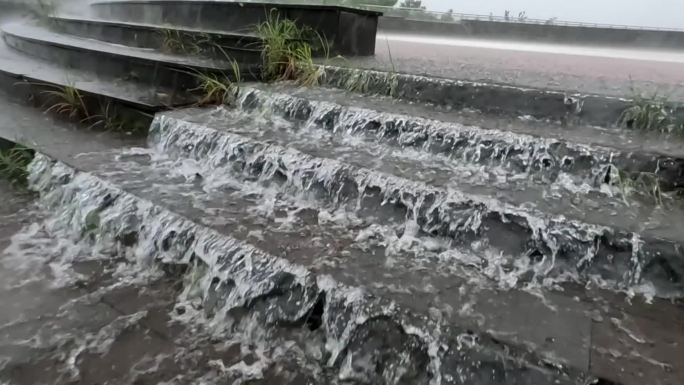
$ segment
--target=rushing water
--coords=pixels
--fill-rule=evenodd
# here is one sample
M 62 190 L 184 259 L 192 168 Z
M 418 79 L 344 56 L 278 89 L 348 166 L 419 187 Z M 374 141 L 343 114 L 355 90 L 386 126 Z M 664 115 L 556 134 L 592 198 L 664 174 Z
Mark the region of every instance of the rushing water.
M 20 214 L 26 226 L 11 239 L 3 254 L 3 271 L 13 277 L 4 288 L 46 301 L 35 306 L 35 315 L 19 307 L 3 324 L 3 347 L 11 347 L 0 369 L 0 378 L 15 383 L 76 383 L 119 378 L 121 382 L 162 383 L 298 383 L 439 384 L 491 376 L 503 384 L 523 378 L 574 383 L 573 375 L 537 367 L 532 372 L 515 351 L 502 351 L 485 336 L 454 327 L 454 322 L 477 325 L 501 336 L 521 327 L 509 321 L 496 323 L 496 308 L 513 299 L 549 312 L 572 313 L 552 295 L 542 299 L 516 291 L 525 270 L 508 270 L 505 263 L 496 268 L 496 255 L 489 255 L 492 264 L 482 265 L 465 249 L 459 257 L 466 265 L 446 265 L 457 251 L 448 238 L 410 229 L 406 216 L 389 207 L 371 210 L 370 201 L 357 206 L 301 179 L 274 178 L 275 172 L 251 174 L 249 162 L 236 166 L 225 156 L 227 147 L 214 146 L 206 158 L 168 157 L 184 145 L 158 130 L 152 138 L 153 149 L 132 149 L 80 155 L 75 162 L 92 172 L 84 174 L 39 154 L 31 167 L 31 185 L 42 198 Z M 415 306 L 415 296 L 432 296 L 425 320 L 405 313 L 400 306 Z M 467 304 L 455 314 L 445 312 L 454 299 L 445 294 L 434 295 L 460 281 L 459 303 Z M 543 354 L 557 357 L 556 348 L 539 348 Z M 11 303 L 28 306 L 21 296 Z M 183 135 L 178 126 L 166 134 Z M 495 308 L 484 304 L 498 298 Z M 535 336 L 518 334 L 529 342 Z M 394 299 L 386 302 L 373 294 Z
M 4 384 L 135 383 L 172 384 L 206 384 L 256 382 L 265 384 L 308 383 L 327 376 L 317 363 L 321 358 L 320 334 L 305 328 L 266 329 L 255 314 L 243 316 L 236 314 L 211 320 L 210 295 L 203 300 L 203 290 L 215 290 L 198 281 L 206 273 L 204 265 L 189 269 L 152 263 L 146 251 L 129 249 L 109 238 L 96 236 L 97 223 L 88 199 L 106 196 L 111 190 L 99 190 L 102 186 L 92 177 L 77 178 L 68 186 L 74 172 L 39 156 L 34 165 L 34 175 L 34 187 L 47 194 L 37 203 L 28 196 L 15 198 L 16 192 L 3 192 L 6 203 L 18 212 L 4 217 L 2 263 L 0 270 L 3 311 L 0 317 L 0 382 Z M 50 183 L 67 183 L 64 190 L 47 191 L 53 187 Z M 111 217 L 101 221 L 112 225 L 119 217 Z M 123 208 L 130 208 L 131 200 L 122 200 Z
M 586 224 L 561 217 L 547 217 L 533 208 L 509 205 L 485 196 L 459 193 L 463 188 L 457 190 L 434 187 L 435 179 L 428 173 L 427 184 L 416 181 L 424 177 L 421 170 L 431 168 L 427 163 L 421 169 L 406 167 L 402 170 L 399 162 L 391 162 L 378 150 L 374 157 L 393 169 L 392 175 L 354 166 L 374 162 L 372 150 L 365 159 L 363 149 L 357 142 L 349 147 L 333 142 L 329 148 L 326 141 L 312 141 L 310 137 L 288 142 L 286 147 L 274 144 L 267 127 L 277 127 L 278 123 L 260 125 L 254 124 L 258 140 L 254 140 L 238 116 L 222 116 L 217 120 L 234 122 L 235 126 L 219 131 L 171 117 L 160 117 L 154 125 L 152 137 L 162 151 L 169 151 L 207 163 L 211 167 L 234 165 L 264 180 L 284 180 L 286 189 L 298 191 L 318 191 L 334 204 L 355 205 L 354 211 L 361 212 L 383 206 L 382 215 L 389 216 L 413 234 L 429 234 L 451 239 L 442 251 L 455 256 L 488 253 L 487 263 L 497 265 L 495 256 L 502 254 L 503 266 L 510 265 L 518 278 L 532 272 L 533 277 L 567 280 L 584 273 L 593 274 L 600 272 L 606 280 L 618 281 L 618 285 L 640 283 L 642 275 L 660 274 L 657 265 L 644 269 L 641 260 L 656 252 L 651 250 L 650 243 L 645 248 L 637 235 L 614 233 L 607 227 Z M 616 270 L 600 267 L 605 263 L 606 253 L 626 253 L 620 260 L 629 264 Z M 458 251 L 459 244 L 470 244 L 471 250 L 464 253 L 451 254 L 454 246 Z M 308 155 L 317 152 L 346 162 Z M 540 263 L 527 264 L 535 254 L 542 258 Z M 305 146 L 307 153 L 301 153 L 291 147 Z M 662 285 L 664 296 L 670 290 Z M 511 271 L 509 267 L 493 271 Z M 308 142 L 317 145 L 306 148 Z M 618 277 L 605 274 L 623 274 Z M 394 177 L 403 173 L 404 178 Z
M 563 200 L 570 192 L 583 200 L 567 206 L 569 214 L 594 200 L 635 215 L 647 204 L 635 204 L 633 210 L 583 170 L 605 170 L 606 159 L 586 149 L 563 148 L 528 137 L 388 114 L 374 115 L 371 110 L 347 109 L 330 103 L 308 104 L 300 100 L 248 90 L 235 111 L 223 108 L 160 114 L 152 124 L 148 147 L 79 154 L 66 165 L 39 153 L 30 167 L 31 185 L 39 199 L 22 198 L 22 210 L 9 218 L 0 273 L 9 311 L 0 318 L 0 380 L 11 384 L 116 383 L 321 383 L 340 384 L 583 383 L 589 380 L 580 372 L 591 343 L 589 322 L 605 323 L 637 345 L 648 342 L 628 313 L 612 309 L 623 294 L 656 297 L 680 296 L 678 281 L 667 280 L 669 260 L 652 258 L 654 251 L 674 254 L 646 234 L 612 231 L 613 222 L 594 224 L 547 213 L 542 199 Z M 670 362 L 612 345 L 599 351 L 670 371 Z

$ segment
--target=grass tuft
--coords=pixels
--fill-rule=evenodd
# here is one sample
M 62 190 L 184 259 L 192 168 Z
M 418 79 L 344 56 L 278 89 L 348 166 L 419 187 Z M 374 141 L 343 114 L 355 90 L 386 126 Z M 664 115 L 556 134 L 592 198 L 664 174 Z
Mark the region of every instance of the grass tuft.
M 266 20 L 256 26 L 256 33 L 262 39 L 261 46 L 263 67 L 262 72 L 263 79 L 267 81 L 276 81 L 295 80 L 299 85 L 310 86 L 317 85 L 324 74 L 324 70 L 313 62 L 313 50 L 321 50 L 327 58 L 329 54 L 329 44 L 321 35 L 306 27 L 299 27 L 294 21 L 287 19 L 281 19 L 277 10 L 273 9 L 267 16 Z M 313 47 L 311 42 L 316 42 L 319 47 Z
M 17 144 L 5 150 L 0 150 L 0 176 L 9 181 L 14 187 L 26 187 L 28 183 L 28 171 L 27 167 L 33 158 L 34 152 L 30 149 L 21 145 Z
M 188 33 L 180 30 L 172 29 L 162 29 L 160 31 L 162 43 L 162 51 L 167 53 L 178 54 L 196 55 L 204 53 L 205 49 L 202 47 L 213 45 L 212 39 L 208 34 Z
M 655 173 L 647 172 L 639 172 L 631 175 L 611 164 L 608 173 L 608 178 L 609 184 L 616 186 L 620 189 L 621 196 L 625 204 L 629 206 L 629 197 L 635 194 L 639 194 L 648 196 L 652 198 L 657 206 L 663 206 L 663 199 L 664 195 L 662 190 L 659 176 Z
M 396 72 L 378 72 L 369 70 L 355 69 L 348 74 L 343 82 L 342 87 L 351 92 L 367 94 L 374 94 L 386 96 L 395 96 L 399 85 L 399 78 Z
M 641 94 L 633 90 L 633 95 L 631 103 L 621 114 L 618 120 L 618 125 L 621 127 L 646 131 L 657 131 L 663 133 L 684 133 L 684 122 L 679 121 L 675 118 L 673 105 L 666 97 L 661 97 L 656 94 L 649 98 L 645 97 Z
M 88 117 L 82 121 L 90 124 L 87 129 L 98 129 L 106 131 L 130 134 L 144 133 L 148 126 L 146 123 L 151 117 L 147 114 L 141 111 L 135 110 L 122 110 L 110 102 L 106 103 L 101 103 L 99 109 L 100 113 Z
M 209 73 L 200 71 L 192 68 L 189 72 L 198 80 L 198 86 L 190 91 L 201 92 L 201 97 L 196 105 L 213 105 L 222 104 L 231 105 L 239 98 L 240 86 L 242 80 L 239 65 L 235 60 L 230 60 L 233 73 L 232 78 L 224 73 Z
M 49 113 L 53 112 L 59 115 L 65 115 L 71 118 L 76 118 L 80 117 L 85 119 L 89 118 L 89 114 L 83 98 L 78 89 L 74 85 L 72 82 L 64 86 L 57 86 L 49 84 L 45 84 L 41 85 L 52 88 L 41 93 L 49 98 L 48 102 L 43 106 L 46 107 L 45 113 Z
M 84 122 L 89 122 L 91 123 L 88 129 L 96 128 L 100 128 L 107 131 L 121 132 L 125 130 L 125 121 L 116 108 L 110 103 L 105 104 L 107 105 L 100 105 L 100 113 L 84 118 Z

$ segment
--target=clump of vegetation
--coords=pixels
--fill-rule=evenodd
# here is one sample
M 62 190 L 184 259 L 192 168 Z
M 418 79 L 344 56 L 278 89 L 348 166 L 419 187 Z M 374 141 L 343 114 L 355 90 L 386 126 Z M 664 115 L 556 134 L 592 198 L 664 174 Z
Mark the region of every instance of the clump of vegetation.
M 205 33 L 189 33 L 175 29 L 160 29 L 162 49 L 165 52 L 176 54 L 180 54 L 197 55 L 204 52 L 206 47 L 214 44 L 210 36 Z
M 383 72 L 359 69 L 354 69 L 346 76 L 341 85 L 345 89 L 349 91 L 368 94 L 375 94 L 389 96 L 396 96 L 398 85 L 398 75 L 394 72 Z
M 143 132 L 147 127 L 146 123 L 150 119 L 141 119 L 141 115 L 148 115 L 141 111 L 131 110 L 124 113 L 111 102 L 103 103 L 93 106 L 94 100 L 90 99 L 90 103 L 86 103 L 86 99 L 72 82 L 67 81 L 67 85 L 61 86 L 43 83 L 28 83 L 32 85 L 47 89 L 40 92 L 45 98 L 43 105 L 44 113 L 53 113 L 76 121 L 83 124 L 88 124 L 88 129 L 96 128 L 108 131 L 130 133 Z
M 610 165 L 607 177 L 608 181 L 611 185 L 617 186 L 620 190 L 621 195 L 625 204 L 629 205 L 628 198 L 634 194 L 642 194 L 653 198 L 656 205 L 663 206 L 663 193 L 659 177 L 656 173 L 646 172 L 641 172 L 630 174 L 620 169 L 613 165 Z
M 225 104 L 229 105 L 234 103 L 239 96 L 241 80 L 241 75 L 239 65 L 235 60 L 230 60 L 233 73 L 232 78 L 224 73 L 209 73 L 196 70 L 191 70 L 192 75 L 198 80 L 198 86 L 190 91 L 201 92 L 201 97 L 197 104 L 200 105 Z
M 109 103 L 101 103 L 99 109 L 99 113 L 89 116 L 82 121 L 90 123 L 88 129 L 96 128 L 106 131 L 133 134 L 143 132 L 147 129 L 147 122 L 150 116 L 140 111 L 133 110 L 123 111 L 113 104 Z M 146 116 L 145 119 L 142 115 Z
M 88 128 L 98 127 L 108 131 L 123 131 L 125 124 L 124 120 L 117 109 L 110 103 L 108 103 L 100 106 L 100 113 L 84 118 L 92 123 Z
M 316 48 L 322 50 L 325 56 L 329 56 L 329 45 L 323 37 L 306 27 L 299 27 L 294 21 L 281 18 L 275 9 L 269 13 L 267 20 L 256 26 L 256 33 L 262 40 L 260 48 L 262 52 L 263 69 L 262 76 L 266 81 L 275 81 L 294 80 L 299 84 L 308 86 L 317 85 L 324 74 L 324 70 L 313 62 L 313 53 Z M 320 47 L 312 47 L 311 41 L 319 43 Z
M 634 92 L 632 99 L 631 105 L 623 111 L 618 120 L 618 125 L 625 128 L 635 129 L 647 131 L 656 131 L 664 133 L 670 133 L 675 132 L 680 133 L 684 133 L 684 123 L 677 120 L 674 114 L 674 108 L 667 98 L 659 97 L 656 93 L 650 98 L 643 97 L 641 94 Z
M 49 84 L 45 84 L 41 85 L 52 89 L 42 91 L 42 94 L 47 96 L 48 100 L 45 105 L 46 109 L 45 112 L 48 113 L 53 112 L 59 115 L 65 115 L 70 118 L 79 118 L 87 119 L 89 115 L 83 96 L 81 94 L 74 84 L 69 82 L 66 86 L 57 86 Z
M 28 182 L 28 164 L 32 161 L 34 154 L 33 150 L 18 144 L 0 151 L 0 176 L 9 181 L 13 186 L 20 187 L 26 187 Z

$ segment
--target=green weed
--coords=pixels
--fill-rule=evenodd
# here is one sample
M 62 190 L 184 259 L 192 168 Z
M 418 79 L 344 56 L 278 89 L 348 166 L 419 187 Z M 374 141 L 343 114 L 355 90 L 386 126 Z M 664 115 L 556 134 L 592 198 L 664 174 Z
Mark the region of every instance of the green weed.
M 83 98 L 78 89 L 74 85 L 73 83 L 69 83 L 64 86 L 57 86 L 49 84 L 44 84 L 42 85 L 53 89 L 42 91 L 42 94 L 47 96 L 50 100 L 43 106 L 46 107 L 45 113 L 49 113 L 53 112 L 59 115 L 65 115 L 71 118 L 76 118 L 80 117 L 85 119 L 89 118 L 89 114 Z
M 0 175 L 7 180 L 14 186 L 21 187 L 27 186 L 28 176 L 28 172 L 27 168 L 33 157 L 34 152 L 30 149 L 21 145 L 17 144 L 12 147 L 5 150 L 0 150 Z
M 239 65 L 235 60 L 230 60 L 233 73 L 233 78 L 223 73 L 208 73 L 193 69 L 189 72 L 198 80 L 198 86 L 190 91 L 201 92 L 201 97 L 197 104 L 200 105 L 225 104 L 229 105 L 234 103 L 239 96 L 241 80 L 241 75 Z
M 262 54 L 262 77 L 267 81 L 278 81 L 293 80 L 302 85 L 308 86 L 317 85 L 324 72 L 322 68 L 314 64 L 313 57 L 314 49 L 323 51 L 324 55 L 328 57 L 330 47 L 327 41 L 309 28 L 297 26 L 294 21 L 280 18 L 277 10 L 273 9 L 268 15 L 266 20 L 256 26 L 256 33 L 261 39 L 260 47 Z M 312 47 L 312 42 L 316 42 L 320 47 Z
M 351 92 L 370 94 L 375 94 L 389 96 L 395 96 L 398 88 L 398 74 L 391 72 L 381 72 L 358 69 L 354 69 L 347 74 L 341 85 L 341 87 Z
M 86 121 L 92 121 L 92 124 L 87 128 L 101 127 L 108 131 L 120 131 L 123 125 L 123 122 L 120 118 L 115 110 L 109 102 L 105 106 L 100 108 L 100 113 L 86 118 Z
M 202 53 L 205 51 L 205 47 L 213 44 L 211 37 L 207 34 L 189 33 L 180 30 L 172 29 L 163 29 L 158 32 L 161 34 L 161 39 L 162 51 L 169 53 L 178 54 L 197 55 Z
M 88 128 L 88 129 L 97 128 L 107 131 L 120 132 L 126 131 L 127 122 L 119 110 L 110 103 L 105 104 L 101 104 L 99 113 L 88 117 L 84 119 L 84 122 L 92 122 Z
M 658 206 L 663 206 L 663 192 L 661 186 L 660 179 L 657 174 L 649 172 L 639 172 L 631 175 L 611 164 L 609 171 L 609 183 L 619 188 L 623 200 L 626 205 L 629 205 L 629 197 L 635 194 L 640 194 L 648 196 L 654 199 L 654 203 Z
M 633 90 L 633 96 L 630 105 L 621 114 L 618 120 L 618 126 L 626 128 L 648 131 L 656 131 L 664 133 L 670 133 L 675 132 L 680 133 L 684 133 L 684 122 L 679 121 L 675 118 L 673 105 L 667 98 L 661 97 L 656 94 L 648 98 Z
M 88 129 L 96 128 L 106 131 L 132 134 L 144 132 L 147 128 L 147 123 L 151 116 L 141 111 L 133 110 L 128 110 L 124 111 L 110 103 L 100 104 L 99 113 L 91 116 L 83 121 L 91 123 Z

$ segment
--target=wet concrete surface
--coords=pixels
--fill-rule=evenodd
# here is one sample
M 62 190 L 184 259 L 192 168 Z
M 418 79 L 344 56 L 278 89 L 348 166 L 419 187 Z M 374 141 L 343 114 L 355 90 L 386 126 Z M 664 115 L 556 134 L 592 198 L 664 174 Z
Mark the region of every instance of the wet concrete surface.
M 583 47 L 544 44 L 500 42 L 484 40 L 460 40 L 441 37 L 410 36 L 395 34 L 385 34 L 380 30 L 376 44 L 376 56 L 371 58 L 351 58 L 331 61 L 340 65 L 354 66 L 466 80 L 484 81 L 558 90 L 621 96 L 630 96 L 636 91 L 652 97 L 653 93 L 675 100 L 684 100 L 684 73 L 682 69 L 682 54 L 645 49 L 615 50 L 611 53 L 609 48 L 594 49 Z
M 127 102 L 145 109 L 157 109 L 174 104 L 187 105 L 193 100 L 186 95 L 175 94 L 170 87 L 154 86 L 133 81 L 136 73 L 131 71 L 130 78 L 122 77 L 116 78 L 99 76 L 93 72 L 65 67 L 54 61 L 44 60 L 21 53 L 7 46 L 6 42 L 0 39 L 0 83 L 5 91 L 17 95 L 28 92 L 31 85 L 52 84 L 63 86 L 72 85 L 84 93 L 89 93 Z
M 65 244 L 45 233 L 40 223 L 45 219 L 45 212 L 36 206 L 32 196 L 25 191 L 13 189 L 3 183 L 0 188 L 0 198 L 4 203 L 1 208 L 3 219 L 0 229 L 0 288 L 3 311 L 0 317 L 0 379 L 9 384 L 123 383 L 125 378 L 132 374 L 131 369 L 145 354 L 174 346 L 162 333 L 169 329 L 163 322 L 153 326 L 158 330 L 151 329 L 153 316 L 164 309 L 173 298 L 173 285 L 161 279 L 156 288 L 130 287 L 134 289 L 118 300 L 138 304 L 127 309 L 118 309 L 112 304 L 107 303 L 107 298 L 125 290 L 126 286 L 116 288 L 116 280 L 107 273 L 109 261 L 97 259 L 87 255 L 70 254 L 69 258 L 80 258 L 72 266 L 74 271 L 61 270 L 60 259 L 72 250 Z M 113 290 L 105 294 L 97 291 L 108 287 Z
M 145 144 L 145 138 L 141 136 L 129 135 L 125 133 L 87 130 L 82 127 L 59 118 L 44 113 L 39 109 L 28 107 L 20 103 L 12 101 L 0 94 L 0 137 L 23 144 L 44 153 L 64 157 L 67 161 L 79 153 L 96 152 L 117 148 L 139 145 Z
M 239 322 L 211 325 L 203 323 L 202 303 L 191 303 L 179 298 L 187 281 L 182 268 L 140 264 L 117 253 L 104 252 L 53 225 L 60 222 L 54 215 L 54 209 L 41 206 L 35 194 L 12 188 L 5 180 L 0 180 L 0 263 L 0 374 L 0 385 L 125 384 L 241 384 L 313 384 L 313 373 L 323 370 L 310 359 L 303 358 L 306 342 L 313 338 L 307 328 L 296 327 L 267 332 L 249 318 Z M 0 104 L 0 137 L 17 141 L 63 160 L 72 162 L 84 155 L 143 144 L 145 139 L 120 133 L 88 131 L 44 115 L 39 111 L 3 100 Z
M 223 371 L 216 360 L 221 359 L 224 367 L 242 362 L 245 355 L 235 355 L 236 344 L 216 346 L 216 337 L 195 332 L 193 327 L 168 323 L 180 285 L 179 278 L 156 275 L 141 282 L 118 282 L 115 271 L 126 265 L 111 261 L 85 258 L 72 266 L 81 275 L 69 284 L 55 287 L 52 267 L 50 253 L 34 254 L 35 266 L 41 266 L 45 279 L 30 280 L 18 289 L 10 285 L 1 297 L 12 311 L 0 319 L 2 328 L 0 352 L 6 352 L 4 360 L 0 360 L 0 379 L 13 384 L 55 383 L 186 383 L 207 375 L 235 376 L 235 371 Z M 654 305 L 642 304 L 638 298 L 630 305 L 622 295 L 608 301 L 603 293 L 593 298 L 603 298 L 590 305 L 580 302 L 575 306 L 582 324 L 570 329 L 582 329 L 581 338 L 577 335 L 577 345 L 566 346 L 592 373 L 604 378 L 619 379 L 623 384 L 643 385 L 643 378 L 655 379 L 648 384 L 679 384 L 684 377 L 672 358 L 682 355 L 684 338 L 678 327 L 682 313 L 681 307 L 660 300 Z M 85 160 L 81 153 L 105 152 L 111 149 L 143 145 L 144 140 L 119 134 L 87 132 L 53 120 L 28 108 L 6 103 L 0 105 L 0 135 L 22 139 L 30 138 L 42 151 L 79 164 Z M 18 195 L 12 190 L 3 190 L 2 200 L 11 203 L 2 207 L 9 215 L 2 226 L 3 248 L 12 244 L 11 236 L 24 226 L 40 221 L 47 214 L 31 210 L 31 195 Z M 309 372 L 291 362 L 281 361 L 287 375 L 283 380 L 282 371 L 266 372 L 262 381 L 279 381 L 283 383 L 305 383 Z M 518 321 L 510 323 L 503 314 L 499 324 L 528 325 L 544 334 L 545 327 L 540 327 L 535 311 L 517 312 Z M 26 277 L 26 269 L 17 271 L 16 263 L 3 263 L 3 283 Z M 102 330 L 118 330 L 110 347 L 103 353 L 91 342 L 103 339 Z M 570 301 L 587 301 L 580 289 L 567 288 L 564 296 Z M 41 334 L 61 334 L 65 339 L 48 339 L 27 343 L 28 337 Z M 205 221 L 222 221 L 212 210 L 196 214 Z M 427 293 L 422 299 L 427 303 L 439 297 Z M 16 254 L 3 254 L 3 260 L 16 258 Z M 569 322 L 559 314 L 558 325 Z M 174 181 L 169 178 L 167 190 L 171 192 Z M 46 239 L 37 243 L 45 245 L 53 241 Z M 605 310 L 593 314 L 592 307 Z M 571 332 L 563 340 L 573 341 Z M 27 233 L 35 240 L 37 231 Z M 31 274 L 41 271 L 31 267 Z M 557 344 L 552 337 L 548 344 Z M 157 188 L 165 188 L 161 181 Z M 107 329 L 106 325 L 119 325 Z M 173 196 L 165 196 L 170 202 Z
M 194 323 L 184 323 L 178 300 L 183 284 L 182 274 L 172 274 L 150 266 L 137 266 L 130 261 L 72 245 L 68 239 L 49 233 L 48 213 L 35 205 L 34 197 L 0 183 L 0 216 L 0 283 L 0 303 L 7 311 L 0 313 L 0 384 L 151 384 L 232 383 L 297 384 L 312 383 L 317 368 L 303 368 L 296 353 L 289 358 L 277 352 L 278 362 L 252 374 L 248 367 L 258 366 L 262 348 L 240 343 L 240 338 L 213 333 Z M 531 308 L 505 315 L 494 300 L 487 315 L 498 314 L 501 318 L 493 321 L 510 327 L 509 333 L 537 333 L 541 341 L 549 328 L 569 325 L 562 335 L 547 338 L 550 347 L 562 340 L 567 357 L 593 374 L 629 385 L 681 385 L 684 375 L 675 360 L 684 353 L 684 338 L 679 325 L 683 315 L 681 306 L 658 300 L 654 305 L 642 304 L 639 298 L 629 305 L 623 296 L 608 301 L 604 292 L 595 297 L 600 299 L 590 305 L 581 288 L 568 287 L 562 297 L 577 314 L 557 313 L 552 325 L 543 322 Z M 679 63 L 598 56 L 447 45 L 437 46 L 388 39 L 396 70 L 434 75 L 521 84 L 532 86 L 624 95 L 629 91 L 629 77 L 634 72 L 634 85 L 648 91 L 684 81 L 674 69 Z M 144 145 L 144 139 L 113 133 L 85 132 L 18 105 L 0 102 L 0 136 L 22 141 L 60 159 L 76 162 L 84 154 Z M 358 63 L 386 70 L 390 55 L 381 53 L 388 43 L 378 40 L 378 58 Z M 289 341 L 310 338 L 305 330 L 285 331 L 284 341 L 270 346 L 287 352 Z M 439 294 L 427 292 L 419 301 L 439 300 Z M 205 221 L 222 220 L 209 211 L 202 214 Z M 417 302 L 415 297 L 405 299 L 406 303 Z M 679 90 L 670 91 L 678 99 Z M 507 301 L 504 293 L 498 301 Z
M 179 319 L 185 312 L 183 305 L 178 305 L 178 297 L 184 284 L 182 270 L 166 270 L 151 266 L 141 266 L 125 258 L 101 253 L 72 240 L 65 234 L 52 233 L 50 213 L 36 203 L 34 194 L 11 188 L 3 180 L 0 184 L 0 214 L 3 219 L 0 223 L 0 324 L 0 383 L 4 385 L 125 384 L 199 384 L 242 383 L 249 380 L 253 384 L 312 384 L 295 359 L 280 358 L 276 364 L 260 367 L 260 360 L 270 353 L 244 342 L 241 332 L 221 334 L 200 324 Z M 286 354 L 289 345 L 282 343 L 278 348 Z

